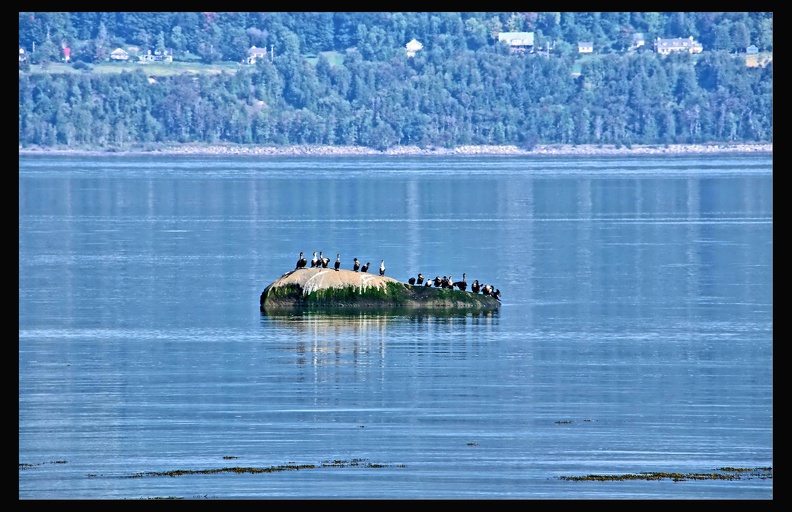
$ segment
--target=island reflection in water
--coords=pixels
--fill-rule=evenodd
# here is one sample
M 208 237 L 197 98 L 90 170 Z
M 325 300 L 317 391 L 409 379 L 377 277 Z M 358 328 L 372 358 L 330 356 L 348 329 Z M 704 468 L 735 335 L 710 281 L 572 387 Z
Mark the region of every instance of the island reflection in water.
M 304 333 L 315 333 L 364 334 L 370 331 L 379 331 L 388 326 L 399 326 L 456 325 L 497 325 L 499 314 L 498 310 L 490 311 L 432 310 L 400 309 L 370 309 L 353 311 L 340 309 L 326 310 L 295 309 L 262 310 L 261 314 L 262 318 L 262 325 L 292 328 Z
M 416 355 L 459 353 L 468 349 L 471 344 L 486 343 L 499 323 L 499 311 L 472 312 L 441 310 L 346 310 L 329 310 L 281 309 L 276 312 L 270 311 L 262 312 L 261 317 L 266 340 L 292 340 L 285 349 L 302 355 L 296 362 L 300 364 L 324 365 L 338 363 L 351 357 L 353 363 L 380 365 L 386 351 L 393 351 Z

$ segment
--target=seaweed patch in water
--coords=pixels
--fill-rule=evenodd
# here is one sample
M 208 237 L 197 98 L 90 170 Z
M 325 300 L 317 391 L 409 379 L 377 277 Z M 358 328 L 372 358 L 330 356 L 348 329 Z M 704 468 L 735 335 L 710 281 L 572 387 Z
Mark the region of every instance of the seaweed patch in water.
M 335 459 L 337 460 L 328 460 L 321 463 L 321 467 L 339 467 L 344 468 L 351 467 L 374 468 L 384 468 L 389 467 L 386 464 L 372 463 L 365 459 L 352 459 L 348 461 Z M 398 465 L 395 467 L 406 467 L 403 465 Z
M 44 464 L 48 464 L 46 463 L 35 463 L 37 464 L 29 463 L 19 463 L 19 468 L 20 470 L 29 469 L 37 466 L 41 466 Z M 69 463 L 65 460 L 56 460 L 48 462 L 50 464 L 65 464 Z
M 609 475 L 565 476 L 558 477 L 562 480 L 575 481 L 619 481 L 642 480 L 652 481 L 663 480 L 672 480 L 676 482 L 692 480 L 747 480 L 755 478 L 764 479 L 772 479 L 772 467 L 746 468 L 729 468 L 725 467 L 714 470 L 720 472 L 710 473 L 696 473 L 642 472 L 635 474 Z
M 129 478 L 139 478 L 149 476 L 170 476 L 172 477 L 186 475 L 207 474 L 230 473 L 238 473 L 236 474 L 249 473 L 254 474 L 305 469 L 313 469 L 315 466 L 311 464 L 307 465 L 288 465 L 274 466 L 262 468 L 250 467 L 230 467 L 213 469 L 195 470 L 177 470 L 161 472 L 141 472 L 129 476 Z
M 271 473 L 283 471 L 303 470 L 317 468 L 312 464 L 299 465 L 290 463 L 291 464 L 260 468 L 256 467 L 230 467 L 213 469 L 193 470 L 176 470 L 160 472 L 140 472 L 127 476 L 127 478 L 138 478 L 156 476 L 168 476 L 173 477 L 185 475 L 190 475 L 228 473 L 235 473 L 239 474 L 248 473 L 252 474 Z M 323 461 L 319 466 L 324 468 L 329 467 L 385 468 L 390 466 L 383 464 L 370 462 L 365 459 L 352 459 L 350 460 L 333 460 Z M 405 465 L 397 465 L 393 467 L 403 468 Z

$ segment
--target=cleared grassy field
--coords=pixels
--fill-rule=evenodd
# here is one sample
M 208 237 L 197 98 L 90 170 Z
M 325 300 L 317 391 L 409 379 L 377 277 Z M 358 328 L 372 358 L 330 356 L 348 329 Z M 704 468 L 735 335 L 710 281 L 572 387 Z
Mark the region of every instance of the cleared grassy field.
M 183 74 L 207 74 L 234 73 L 247 66 L 237 62 L 220 62 L 213 64 L 204 64 L 200 62 L 182 62 L 176 61 L 171 63 L 153 62 L 146 63 L 134 62 L 108 62 L 97 64 L 91 64 L 89 68 L 83 69 L 75 69 L 72 64 L 60 63 L 51 63 L 47 66 L 30 65 L 30 73 L 37 73 L 64 74 L 69 73 L 93 73 L 98 74 L 119 73 L 125 71 L 129 72 L 140 69 L 148 76 L 165 76 Z M 331 66 L 337 66 L 343 64 L 344 54 L 333 51 L 321 52 L 328 60 Z M 306 61 L 315 65 L 318 59 L 317 55 L 305 56 Z
M 320 52 L 320 55 L 324 55 L 328 60 L 331 66 L 340 66 L 343 62 L 344 58 L 344 54 L 339 52 L 333 51 L 328 51 L 324 52 Z M 304 58 L 311 64 L 315 65 L 318 60 L 318 55 L 309 55 Z
M 90 65 L 90 69 L 81 70 L 74 68 L 72 64 L 58 63 L 51 63 L 45 67 L 38 65 L 30 65 L 30 73 L 39 73 L 61 74 L 70 73 L 95 73 L 100 74 L 128 72 L 139 69 L 149 76 L 167 76 L 187 73 L 192 74 L 207 74 L 234 73 L 247 66 L 237 62 L 221 62 L 213 64 L 205 64 L 198 62 L 177 62 L 168 63 L 111 62 Z M 747 67 L 766 66 L 768 62 L 772 61 L 772 53 L 764 52 L 757 55 L 745 55 L 745 60 Z M 581 72 L 581 65 L 585 62 L 603 58 L 602 55 L 589 55 L 578 56 L 572 67 L 572 76 L 579 76 Z M 319 53 L 327 58 L 331 66 L 341 66 L 344 59 L 344 53 L 333 51 Z M 305 60 L 315 66 L 318 59 L 318 55 L 306 55 Z M 695 63 L 702 54 L 693 54 L 692 58 Z
M 82 70 L 74 68 L 71 64 L 59 63 L 52 63 L 45 67 L 38 65 L 30 65 L 30 73 L 37 73 L 63 74 L 68 73 L 94 73 L 98 74 L 119 73 L 123 71 L 131 72 L 139 69 L 149 76 L 164 76 L 188 73 L 197 74 L 206 74 L 235 73 L 242 68 L 242 64 L 233 62 L 226 62 L 210 64 L 179 62 L 165 63 L 147 63 L 129 62 L 125 63 L 110 62 L 93 65 L 88 69 Z

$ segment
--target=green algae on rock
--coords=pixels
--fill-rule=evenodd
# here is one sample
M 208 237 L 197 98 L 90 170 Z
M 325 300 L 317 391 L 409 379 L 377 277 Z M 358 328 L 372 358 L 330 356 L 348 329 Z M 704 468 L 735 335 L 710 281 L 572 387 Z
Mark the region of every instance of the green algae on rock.
M 264 289 L 260 297 L 260 308 L 262 312 L 290 308 L 343 309 L 373 309 L 384 308 L 490 311 L 499 309 L 500 303 L 496 298 L 465 291 L 422 286 L 413 286 L 389 277 L 366 273 L 324 268 L 302 268 L 288 272 Z

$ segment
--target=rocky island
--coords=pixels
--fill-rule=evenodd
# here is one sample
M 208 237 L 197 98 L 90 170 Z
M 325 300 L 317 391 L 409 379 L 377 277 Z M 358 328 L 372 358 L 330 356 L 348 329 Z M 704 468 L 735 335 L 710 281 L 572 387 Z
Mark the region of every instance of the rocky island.
M 299 268 L 286 273 L 265 288 L 260 297 L 260 308 L 262 312 L 293 308 L 350 309 L 375 309 L 392 308 L 418 310 L 425 309 L 484 311 L 493 311 L 499 309 L 500 303 L 497 298 L 467 291 L 439 288 L 421 285 L 411 285 L 386 276 L 348 270 L 327 268 Z

